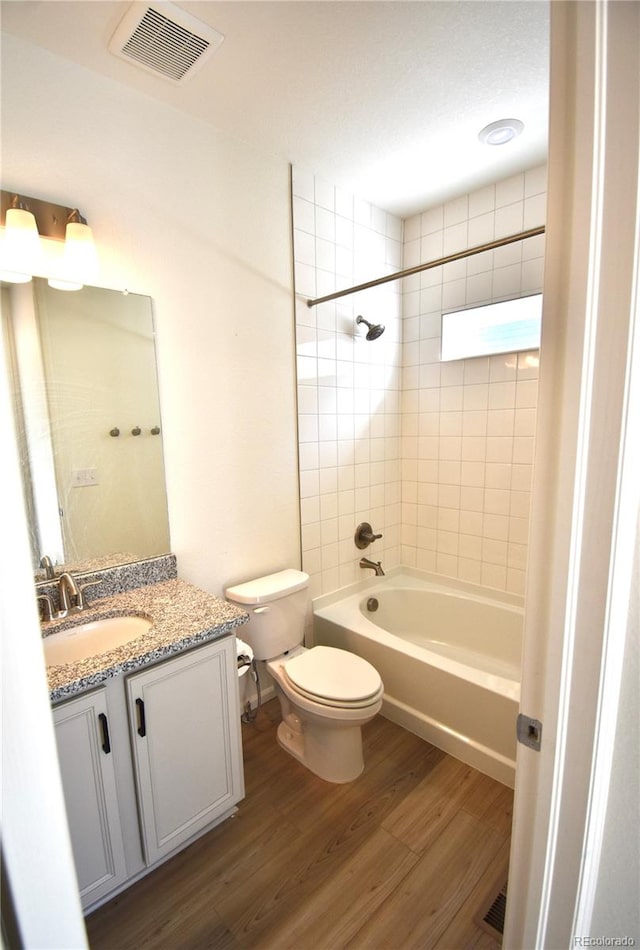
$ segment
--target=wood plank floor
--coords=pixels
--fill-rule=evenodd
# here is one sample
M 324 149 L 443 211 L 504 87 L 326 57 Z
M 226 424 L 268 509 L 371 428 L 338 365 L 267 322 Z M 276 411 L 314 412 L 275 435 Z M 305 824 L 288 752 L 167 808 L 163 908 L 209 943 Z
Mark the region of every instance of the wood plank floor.
M 280 716 L 276 700 L 266 703 L 254 724 L 243 726 L 246 795 L 239 812 L 86 919 L 91 950 L 236 950 L 255 947 L 270 950 L 381 950 L 499 948 L 500 942 L 477 923 L 507 878 L 513 792 L 379 716 L 363 730 L 366 771 L 357 781 L 344 785 L 328 785 L 303 768 L 277 745 L 275 731 Z

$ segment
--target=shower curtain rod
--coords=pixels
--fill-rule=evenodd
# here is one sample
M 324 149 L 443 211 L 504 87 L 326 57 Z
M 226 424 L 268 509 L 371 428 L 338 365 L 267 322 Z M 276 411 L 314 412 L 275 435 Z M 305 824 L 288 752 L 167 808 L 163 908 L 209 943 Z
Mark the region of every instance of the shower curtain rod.
M 475 255 L 488 250 L 492 250 L 522 240 L 528 239 L 545 233 L 545 226 L 540 226 L 503 238 L 497 239 L 491 242 L 445 256 L 429 262 L 420 264 L 358 285 L 317 298 L 307 300 L 307 306 L 310 308 L 319 304 L 377 286 L 381 284 L 416 274 L 426 270 Z

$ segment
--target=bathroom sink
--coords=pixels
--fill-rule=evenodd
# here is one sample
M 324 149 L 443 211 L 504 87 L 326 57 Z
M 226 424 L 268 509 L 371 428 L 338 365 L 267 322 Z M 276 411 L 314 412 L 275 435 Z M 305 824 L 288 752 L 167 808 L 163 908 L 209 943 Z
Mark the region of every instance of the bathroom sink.
M 146 633 L 152 627 L 152 621 L 146 617 L 127 615 L 104 618 L 77 624 L 43 638 L 43 647 L 47 666 L 59 665 L 78 661 L 105 653 L 117 647 L 132 641 Z

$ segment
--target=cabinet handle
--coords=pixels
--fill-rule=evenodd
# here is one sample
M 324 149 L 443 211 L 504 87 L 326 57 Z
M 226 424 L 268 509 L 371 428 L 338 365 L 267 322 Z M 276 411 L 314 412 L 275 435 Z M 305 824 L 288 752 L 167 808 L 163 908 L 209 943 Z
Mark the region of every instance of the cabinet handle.
M 102 712 L 98 716 L 102 730 L 102 734 L 103 738 L 102 747 L 104 754 L 110 754 L 111 750 L 107 716 Z
M 138 711 L 138 722 L 139 724 L 137 730 L 139 737 L 146 737 L 146 725 L 144 701 L 138 697 L 135 701 Z

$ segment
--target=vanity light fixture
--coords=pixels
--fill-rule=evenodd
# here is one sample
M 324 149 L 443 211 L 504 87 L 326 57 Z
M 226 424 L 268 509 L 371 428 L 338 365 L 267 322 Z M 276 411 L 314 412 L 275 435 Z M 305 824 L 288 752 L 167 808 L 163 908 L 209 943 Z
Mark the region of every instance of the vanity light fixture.
M 53 288 L 63 290 L 80 290 L 85 283 L 93 283 L 97 279 L 99 268 L 98 258 L 93 237 L 92 231 L 79 211 L 75 209 L 68 215 L 65 233 L 65 241 L 60 276 L 49 278 L 48 283 Z
M 5 230 L 0 251 L 0 279 L 12 283 L 25 283 L 31 280 L 31 275 L 39 270 L 42 264 L 42 252 L 36 219 L 26 203 L 20 196 L 14 195 L 5 211 Z
M 0 279 L 10 282 L 27 282 L 35 275 L 48 273 L 50 286 L 63 290 L 79 290 L 86 283 L 95 282 L 99 272 L 99 263 L 91 229 L 78 210 L 53 204 L 39 199 L 2 191 L 1 199 L 4 233 L 0 249 Z M 41 238 L 50 238 L 57 241 L 65 241 L 59 263 L 52 264 L 45 259 Z
M 491 123 L 486 126 L 479 132 L 478 137 L 480 141 L 484 144 L 495 146 L 506 144 L 521 134 L 524 129 L 524 124 L 521 120 L 514 118 L 505 118 Z

